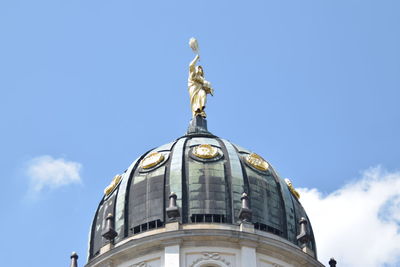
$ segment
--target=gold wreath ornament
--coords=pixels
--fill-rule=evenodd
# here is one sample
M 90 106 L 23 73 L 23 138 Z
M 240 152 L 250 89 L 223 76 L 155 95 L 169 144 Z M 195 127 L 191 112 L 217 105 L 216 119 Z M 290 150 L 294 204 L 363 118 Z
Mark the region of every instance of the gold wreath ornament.
M 107 197 L 112 191 L 113 193 L 113 191 L 117 185 L 118 185 L 122 178 L 122 175 L 119 175 L 119 174 L 115 176 L 109 186 L 108 186 L 104 189 L 104 193 Z
M 144 158 L 141 163 L 141 167 L 144 169 L 148 169 L 153 167 L 157 165 L 163 161 L 164 159 L 164 155 L 158 152 L 153 152 Z
M 300 198 L 300 194 L 298 192 L 294 187 L 291 181 L 287 178 L 284 179 L 288 187 L 290 192 L 298 199 Z
M 268 170 L 269 166 L 269 165 L 262 157 L 255 153 L 251 153 L 253 154 L 249 154 L 246 158 L 247 163 L 249 164 L 258 170 L 263 171 L 264 171 Z
M 218 154 L 218 149 L 208 144 L 203 144 L 196 146 L 193 150 L 193 154 L 198 157 L 204 159 L 211 159 L 217 157 L 219 153 Z

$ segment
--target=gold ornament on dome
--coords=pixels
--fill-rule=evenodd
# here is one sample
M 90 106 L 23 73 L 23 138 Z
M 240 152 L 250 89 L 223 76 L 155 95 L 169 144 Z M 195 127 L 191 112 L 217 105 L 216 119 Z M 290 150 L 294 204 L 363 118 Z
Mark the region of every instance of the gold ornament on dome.
M 198 157 L 204 159 L 211 159 L 217 157 L 219 153 L 217 148 L 214 147 L 208 144 L 203 144 L 196 146 L 193 150 L 193 154 Z
M 246 158 L 246 162 L 252 166 L 253 167 L 257 169 L 257 170 L 264 171 L 268 170 L 269 166 L 269 165 L 262 157 L 255 153 L 251 153 L 253 154 L 249 154 Z
M 289 189 L 289 190 L 292 194 L 293 195 L 298 199 L 300 198 L 300 193 L 299 195 L 298 191 L 295 190 L 294 186 L 293 186 L 291 181 L 288 179 L 286 178 L 284 179 Z
M 141 162 L 141 167 L 144 169 L 148 169 L 153 167 L 157 165 L 163 161 L 164 159 L 164 155 L 158 152 L 153 152 L 144 158 Z
M 114 190 L 121 180 L 122 179 L 122 175 L 119 175 L 119 174 L 115 176 L 109 186 L 107 186 L 104 190 L 104 194 L 107 196 Z

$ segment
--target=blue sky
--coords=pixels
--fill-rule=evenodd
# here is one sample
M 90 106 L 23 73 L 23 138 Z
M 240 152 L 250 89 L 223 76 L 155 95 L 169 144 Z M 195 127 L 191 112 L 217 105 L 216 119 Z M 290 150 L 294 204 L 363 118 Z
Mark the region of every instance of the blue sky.
M 76 250 L 80 256 L 80 266 L 85 262 L 88 230 L 97 205 L 105 188 L 115 174 L 123 172 L 132 161 L 149 149 L 171 141 L 184 134 L 191 116 L 187 86 L 187 66 L 194 56 L 188 45 L 189 38 L 195 36 L 199 41 L 205 76 L 215 87 L 215 96 L 208 99 L 207 108 L 209 131 L 262 155 L 285 177 L 289 177 L 295 186 L 319 193 L 322 200 L 343 193 L 345 189 L 374 178 L 377 183 L 388 181 L 399 187 L 400 115 L 399 101 L 400 77 L 400 3 L 396 1 L 192 1 L 112 1 L 2 0 L 0 4 L 0 152 L 0 176 L 3 182 L 0 198 L 3 215 L 1 220 L 3 261 L 6 266 L 35 266 L 50 267 L 68 265 L 70 252 Z M 385 263 L 390 266 L 400 262 L 400 248 L 394 245 L 387 250 L 396 258 L 377 261 L 375 267 Z M 393 209 L 400 210 L 399 195 L 392 192 L 382 202 L 382 208 L 391 198 L 398 199 Z M 391 226 L 398 230 L 400 218 L 392 215 Z M 352 262 L 348 255 L 341 256 L 342 262 Z M 336 251 L 328 251 L 334 257 Z

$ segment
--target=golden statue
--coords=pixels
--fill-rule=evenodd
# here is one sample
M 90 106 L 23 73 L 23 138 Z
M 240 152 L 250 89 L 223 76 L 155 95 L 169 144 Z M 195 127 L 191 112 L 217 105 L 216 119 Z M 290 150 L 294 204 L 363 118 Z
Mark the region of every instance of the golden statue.
M 196 56 L 193 61 L 189 64 L 189 68 L 188 89 L 189 90 L 191 106 L 193 118 L 197 116 L 201 116 L 204 118 L 207 116 L 204 110 L 206 105 L 206 98 L 207 94 L 213 95 L 213 89 L 210 83 L 204 79 L 204 73 L 203 69 L 200 65 L 196 67 L 196 64 L 200 58 L 199 54 L 199 50 L 197 40 L 191 37 L 189 44 L 192 49 L 196 54 Z

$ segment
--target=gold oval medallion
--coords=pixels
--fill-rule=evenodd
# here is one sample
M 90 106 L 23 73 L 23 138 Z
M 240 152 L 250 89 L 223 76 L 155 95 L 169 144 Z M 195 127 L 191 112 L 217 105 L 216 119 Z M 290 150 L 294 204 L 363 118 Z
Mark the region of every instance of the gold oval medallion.
M 284 180 L 286 183 L 288 187 L 290 192 L 298 199 L 300 198 L 300 194 L 298 192 L 294 187 L 291 181 L 287 178 L 284 179 Z
M 251 153 L 253 154 L 249 154 L 246 158 L 247 163 L 249 164 L 253 167 L 261 171 L 265 171 L 268 170 L 269 166 L 269 165 L 262 157 L 255 153 Z
M 198 157 L 204 159 L 210 159 L 214 158 L 219 155 L 218 149 L 208 144 L 203 144 L 196 146 L 193 150 L 193 154 Z
M 164 159 L 164 155 L 158 152 L 153 152 L 145 157 L 141 162 L 141 167 L 144 169 L 148 169 L 153 167 L 157 165 L 163 161 Z
M 105 195 L 107 196 L 112 192 L 113 192 L 115 188 L 119 183 L 121 181 L 122 175 L 119 175 L 119 174 L 115 176 L 109 186 L 107 186 L 104 190 Z

